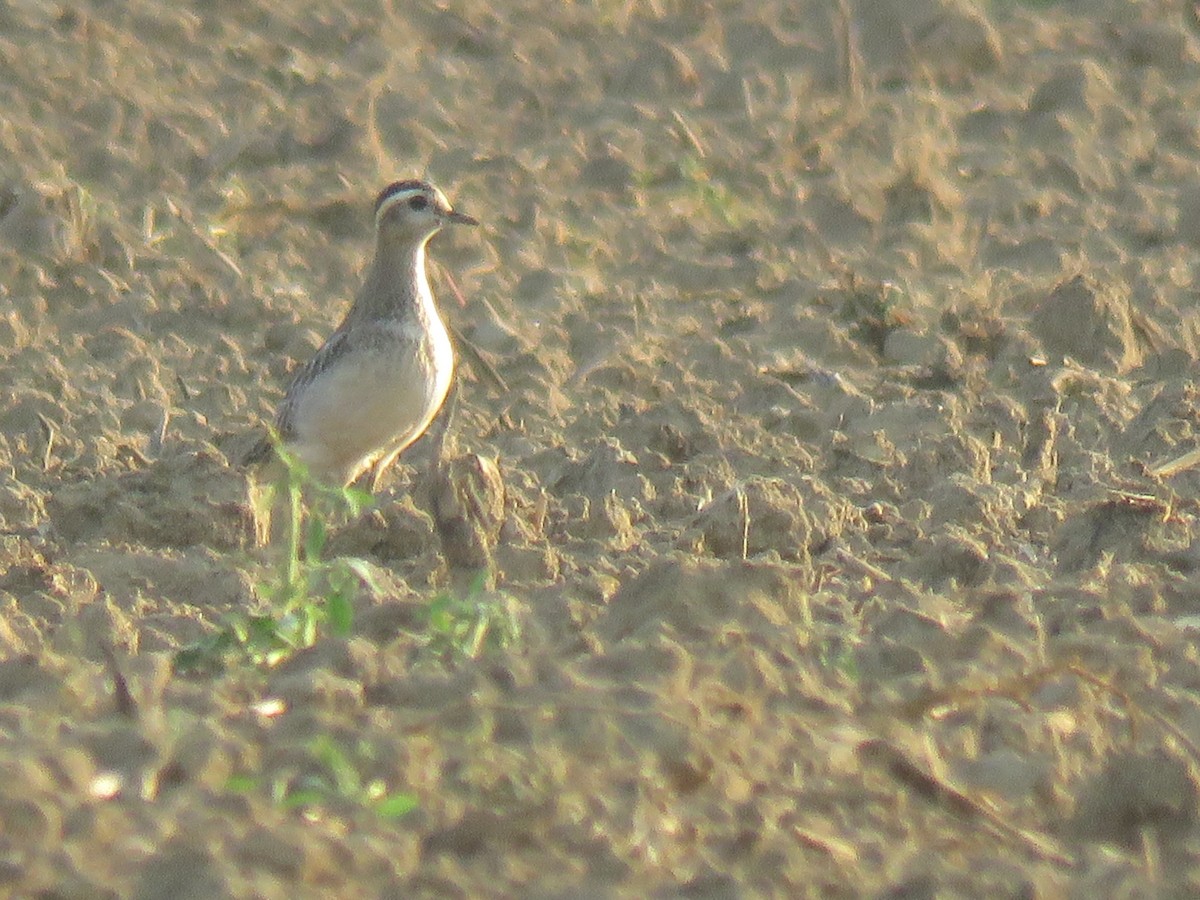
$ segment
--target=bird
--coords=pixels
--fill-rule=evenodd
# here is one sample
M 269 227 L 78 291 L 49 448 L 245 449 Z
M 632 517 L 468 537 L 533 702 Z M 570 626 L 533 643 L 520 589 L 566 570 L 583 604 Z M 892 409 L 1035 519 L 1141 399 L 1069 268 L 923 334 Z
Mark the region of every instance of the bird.
M 444 193 L 428 181 L 412 179 L 390 182 L 375 200 L 375 252 L 360 289 L 341 323 L 307 363 L 297 369 L 277 410 L 271 434 L 263 435 L 242 461 L 253 467 L 273 460 L 277 444 L 301 462 L 313 478 L 332 487 L 347 487 L 371 470 L 371 491 L 377 493 L 382 476 L 397 457 L 426 431 L 447 399 L 455 369 L 455 354 L 448 329 L 439 312 L 426 273 L 426 249 L 430 240 L 447 224 L 478 225 L 478 220 L 453 208 Z

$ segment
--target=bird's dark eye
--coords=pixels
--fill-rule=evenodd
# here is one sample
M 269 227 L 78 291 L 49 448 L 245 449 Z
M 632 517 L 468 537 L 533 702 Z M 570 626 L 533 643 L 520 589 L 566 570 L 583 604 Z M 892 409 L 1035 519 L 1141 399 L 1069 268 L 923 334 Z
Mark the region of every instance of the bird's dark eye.
M 422 195 L 418 195 L 411 198 L 408 203 L 409 207 L 413 210 L 417 211 L 424 210 L 429 204 L 428 198 Z

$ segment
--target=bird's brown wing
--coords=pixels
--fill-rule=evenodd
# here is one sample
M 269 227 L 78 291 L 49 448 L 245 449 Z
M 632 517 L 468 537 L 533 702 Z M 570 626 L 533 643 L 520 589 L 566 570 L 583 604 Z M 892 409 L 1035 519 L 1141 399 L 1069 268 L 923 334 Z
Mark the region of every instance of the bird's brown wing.
M 275 416 L 274 428 L 279 440 L 286 442 L 294 436 L 294 421 L 296 409 L 305 390 L 332 364 L 354 346 L 349 331 L 341 327 L 333 333 L 308 362 L 296 371 Z M 243 466 L 253 466 L 265 462 L 272 457 L 274 443 L 270 434 L 264 434 L 243 458 Z

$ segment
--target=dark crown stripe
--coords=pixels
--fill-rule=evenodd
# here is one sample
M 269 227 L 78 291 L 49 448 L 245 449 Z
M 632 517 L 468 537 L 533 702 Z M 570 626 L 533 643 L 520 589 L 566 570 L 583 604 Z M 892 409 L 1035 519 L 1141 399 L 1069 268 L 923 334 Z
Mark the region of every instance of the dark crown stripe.
M 374 209 L 377 214 L 384 203 L 390 198 L 400 193 L 414 190 L 427 191 L 432 191 L 432 186 L 425 181 L 414 179 L 394 181 L 381 191 L 376 200 Z

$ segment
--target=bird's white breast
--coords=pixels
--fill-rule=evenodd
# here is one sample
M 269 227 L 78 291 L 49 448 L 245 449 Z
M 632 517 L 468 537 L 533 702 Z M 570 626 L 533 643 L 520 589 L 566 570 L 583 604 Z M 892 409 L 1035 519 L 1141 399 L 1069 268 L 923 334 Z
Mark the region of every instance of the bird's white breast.
M 356 346 L 310 384 L 296 410 L 294 450 L 318 478 L 335 483 L 348 483 L 385 453 L 407 446 L 424 432 L 446 398 L 453 371 L 453 352 L 447 330 L 436 317 L 427 330 L 414 321 L 394 321 L 372 324 L 370 333 L 358 335 Z

